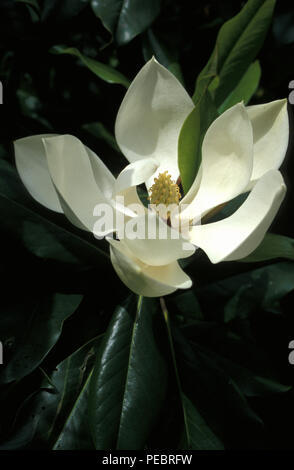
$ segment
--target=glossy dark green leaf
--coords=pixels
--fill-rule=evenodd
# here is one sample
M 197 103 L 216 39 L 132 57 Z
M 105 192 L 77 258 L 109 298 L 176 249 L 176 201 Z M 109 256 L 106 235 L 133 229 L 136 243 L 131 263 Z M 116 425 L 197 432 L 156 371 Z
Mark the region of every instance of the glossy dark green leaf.
M 215 48 L 207 64 L 200 74 L 197 80 L 196 87 L 193 99 L 196 102 L 201 95 L 203 87 L 208 86 L 217 107 L 221 106 L 240 81 L 251 63 L 255 58 L 263 43 L 270 24 L 275 4 L 275 0 L 249 0 L 238 15 L 226 22 L 220 29 L 216 42 Z
M 257 248 L 247 257 L 240 260 L 242 262 L 256 262 L 279 258 L 284 258 L 289 259 L 294 261 L 294 239 L 282 235 L 267 233 L 263 240 Z
M 42 414 L 38 424 L 37 434 L 55 450 L 88 450 L 94 448 L 90 431 L 88 415 L 88 398 L 89 384 L 96 352 L 101 338 L 97 338 L 86 344 L 58 365 L 56 370 L 53 371 L 51 377 L 52 382 L 56 389 L 57 393 L 42 392 L 42 398 L 39 402 L 39 408 Z
M 1 338 L 4 343 L 10 342 L 14 344 L 11 348 L 11 356 L 9 360 L 1 371 L 0 383 L 8 383 L 14 380 L 18 380 L 32 372 L 42 361 L 57 341 L 61 333 L 63 323 L 65 319 L 75 312 L 82 298 L 80 295 L 67 295 L 61 294 L 45 295 L 39 294 L 32 298 L 25 299 L 12 302 L 6 310 L 6 316 L 1 315 L 0 319 L 1 329 Z M 9 318 L 6 317 L 9 311 Z
M 256 91 L 258 87 L 261 76 L 261 68 L 258 60 L 250 64 L 250 65 L 238 84 L 232 92 L 231 92 L 218 109 L 219 113 L 223 113 L 227 109 L 241 101 L 243 101 L 245 105 L 248 103 Z
M 93 438 L 97 449 L 142 449 L 156 422 L 167 390 L 167 374 L 166 365 L 155 341 L 156 323 L 158 319 L 158 304 L 155 299 L 139 298 L 138 306 L 132 297 L 125 307 L 121 306 L 117 308 L 98 354 L 90 386 L 90 399 L 89 414 Z
M 94 449 L 94 448 L 89 427 L 89 422 L 87 417 L 88 411 L 88 400 L 89 384 L 91 377 L 90 373 L 74 404 L 63 429 L 58 438 L 52 450 L 85 450 Z
M 217 111 L 212 101 L 208 91 L 204 91 L 203 95 L 200 97 L 193 110 L 186 119 L 181 130 L 178 143 L 178 163 L 180 171 L 182 186 L 186 195 L 196 176 L 200 166 L 202 156 L 201 151 L 203 139 L 208 128 L 212 122 L 217 116 Z
M 126 87 L 129 87 L 130 82 L 124 75 L 112 67 L 96 60 L 81 54 L 79 50 L 71 47 L 66 47 L 56 46 L 50 50 L 51 52 L 57 54 L 69 54 L 78 57 L 85 66 L 90 70 L 97 76 L 103 80 L 109 83 L 116 84 L 120 84 Z
M 203 314 L 197 298 L 194 291 L 190 289 L 186 291 L 178 291 L 177 295 L 173 296 L 173 302 L 172 308 L 176 307 L 181 315 L 185 322 L 184 324 L 191 324 L 199 320 L 203 320 Z M 168 306 L 170 305 L 168 301 Z
M 19 408 L 11 436 L 2 446 L 13 448 L 23 448 L 28 446 L 32 440 L 42 449 L 69 450 L 86 450 L 94 449 L 89 428 L 89 422 L 87 416 L 87 394 L 88 386 L 93 367 L 95 355 L 100 342 L 100 336 L 85 344 L 59 364 L 54 370 L 47 373 L 40 368 L 43 374 L 43 379 L 38 389 L 29 396 Z
M 161 0 L 92 0 L 91 3 L 92 8 L 97 17 L 100 18 L 105 27 L 115 38 L 118 44 L 122 45 L 126 44 L 149 27 L 160 12 Z
M 184 410 L 185 408 L 186 421 L 186 425 L 187 435 L 186 440 L 187 448 L 193 450 L 223 450 L 224 446 L 220 439 L 214 434 L 189 398 L 184 394 L 182 395 Z

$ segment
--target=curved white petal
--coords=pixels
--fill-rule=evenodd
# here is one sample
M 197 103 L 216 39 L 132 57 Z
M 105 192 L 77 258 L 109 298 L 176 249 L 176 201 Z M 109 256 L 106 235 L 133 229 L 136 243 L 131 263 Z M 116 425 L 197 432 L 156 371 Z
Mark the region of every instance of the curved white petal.
M 49 170 L 53 182 L 58 192 L 61 203 L 65 214 L 71 222 L 75 224 L 80 228 L 92 231 L 97 218 L 93 215 L 96 204 L 110 203 L 98 185 L 97 180 L 102 181 L 101 188 L 108 188 L 108 183 L 104 183 L 110 179 L 103 163 L 97 165 L 95 171 L 96 177 L 94 176 L 93 167 L 93 155 L 89 159 L 89 152 L 79 139 L 70 135 L 64 135 L 57 137 L 44 138 L 43 141 L 45 146 Z M 98 178 L 98 168 L 100 176 Z
M 133 186 L 139 185 L 147 181 L 156 171 L 159 165 L 155 159 L 151 158 L 147 158 L 133 162 L 126 166 L 121 172 L 118 176 L 115 185 L 115 193 L 117 194 Z
M 223 220 L 205 225 L 192 227 L 190 233 L 190 241 L 204 250 L 213 263 L 217 263 L 221 261 L 230 261 L 244 258 L 257 248 L 273 220 L 280 206 L 285 194 L 286 188 L 281 173 L 276 170 L 270 170 L 258 181 L 245 201 L 239 209 L 229 217 Z
M 202 150 L 202 176 L 199 189 L 195 197 L 188 208 L 182 213 L 182 217 L 186 217 L 197 219 L 205 214 L 214 207 L 233 198 L 242 192 L 247 185 L 251 176 L 253 164 L 253 140 L 252 127 L 245 108 L 241 102 L 226 111 L 212 123 L 207 131 L 203 141 Z
M 185 119 L 195 105 L 183 87 L 174 75 L 152 58 L 140 71 L 131 84 L 118 111 L 115 126 L 115 133 L 117 142 L 122 152 L 130 162 L 149 157 L 156 158 L 164 170 L 173 168 L 177 170 L 177 177 L 179 173 L 177 162 L 177 149 L 179 133 Z
M 170 227 L 153 212 L 149 211 L 147 215 L 134 218 L 125 224 L 124 243 L 136 258 L 145 263 L 151 266 L 157 266 L 166 265 L 179 259 L 191 256 L 195 251 L 195 247 L 185 239 L 181 235 L 178 231 Z
M 287 150 L 289 137 L 289 121 L 287 109 L 287 99 L 283 99 L 260 105 L 248 106 L 246 109 L 252 124 L 253 130 L 254 151 L 253 168 L 250 185 L 248 187 L 249 190 L 261 176 L 271 169 L 278 169 L 283 161 Z
M 123 241 L 116 241 L 111 239 L 107 239 L 111 245 L 110 250 L 111 260 L 114 268 L 121 281 L 136 294 L 148 297 L 157 297 L 167 295 L 173 292 L 179 288 L 184 289 L 190 288 L 192 284 L 191 280 L 180 267 L 177 262 L 173 262 L 167 265 L 161 266 L 149 266 L 136 259 L 129 249 L 125 245 Z
M 62 213 L 63 212 L 55 189 L 51 179 L 42 138 L 51 136 L 47 134 L 42 134 L 19 139 L 14 142 L 16 167 L 23 183 L 33 198 L 46 207 L 54 211 Z
M 94 177 L 96 181 L 97 186 L 101 191 L 105 198 L 110 199 L 112 198 L 115 181 L 115 177 L 113 175 L 110 171 L 102 161 L 92 150 L 85 146 L 84 146 L 88 154 L 92 168 Z

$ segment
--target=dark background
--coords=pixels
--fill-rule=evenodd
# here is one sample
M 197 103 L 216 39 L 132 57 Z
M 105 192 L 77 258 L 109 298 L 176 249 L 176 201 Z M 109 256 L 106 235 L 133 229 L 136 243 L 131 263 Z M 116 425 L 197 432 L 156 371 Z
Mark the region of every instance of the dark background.
M 51 54 L 50 49 L 57 45 L 77 47 L 83 54 L 115 67 L 131 81 L 149 57 L 146 51 L 147 30 L 124 45 L 119 45 L 96 17 L 89 2 L 40 0 L 40 15 L 24 2 L 2 0 L 0 6 L 0 78 L 3 85 L 4 102 L 0 107 L 0 157 L 14 165 L 12 141 L 18 138 L 39 133 L 69 133 L 75 135 L 96 152 L 114 174 L 118 174 L 127 161 L 97 131 L 89 132 L 86 128 L 89 123 L 101 123 L 112 135 L 117 111 L 125 92 L 124 86 L 107 83 L 97 77 L 73 56 Z M 73 267 L 62 261 L 55 261 L 37 256 L 25 247 L 17 230 L 10 224 L 4 224 L 4 217 L 10 216 L 2 213 L 0 249 L 1 265 L 1 316 L 21 311 L 18 306 L 31 301 L 36 295 L 54 292 L 84 294 L 84 299 L 79 309 L 65 324 L 62 338 L 42 365 L 49 370 L 92 335 L 89 331 L 104 331 L 115 305 L 127 296 L 127 289 L 120 283 L 110 265 L 97 266 L 89 257 Z M 162 0 L 160 13 L 150 28 L 164 49 L 166 66 L 175 61 L 179 62 L 187 90 L 192 95 L 196 78 L 211 54 L 219 27 L 228 19 L 235 15 L 244 3 L 236 0 L 208 1 Z M 293 448 L 294 395 L 291 390 L 288 394 L 253 397 L 249 400 L 253 410 L 263 419 L 264 427 L 251 427 L 242 414 L 234 417 L 234 406 L 229 403 L 223 419 L 228 421 L 227 448 Z M 290 2 L 277 1 L 273 23 L 259 56 L 262 72 L 260 86 L 250 104 L 256 104 L 287 97 L 290 91 L 288 85 L 294 78 L 294 8 Z M 254 304 L 249 316 L 236 325 L 237 330 L 248 331 L 248 343 L 266 352 L 282 383 L 289 385 L 294 383 L 294 367 L 288 364 L 288 343 L 294 336 L 293 298 L 290 292 L 280 302 L 279 313 L 264 312 L 258 303 Z M 223 327 L 219 315 L 226 296 L 218 296 L 208 289 L 211 283 L 263 266 L 238 263 L 222 263 L 216 266 L 211 265 L 204 254 L 199 254 L 196 262 L 187 268 L 193 279 L 206 322 L 211 325 L 200 336 L 197 329 L 190 332 L 192 342 L 198 340 L 207 348 L 222 342 Z M 293 182 L 294 175 L 292 130 L 289 148 L 282 170 L 288 189 L 286 198 L 272 227 L 272 232 L 293 237 Z M 11 422 L 11 417 L 23 400 L 32 390 L 32 383 L 39 379 L 33 375 L 24 381 L 20 392 L 3 399 L 0 437 L 5 438 Z M 78 232 L 63 217 L 52 214 L 30 199 L 16 178 L 12 182 L 8 181 L 28 207 L 73 232 Z M 176 416 L 172 421 L 170 434 L 159 426 L 150 445 L 161 447 L 176 445 Z M 183 379 L 191 395 L 195 385 L 185 359 L 179 354 Z M 169 297 L 170 307 L 178 317 L 181 313 L 172 305 L 178 294 Z M 182 339 L 175 326 L 175 337 L 180 351 Z M 254 356 L 253 349 L 244 347 L 242 355 Z M 89 234 L 81 234 L 90 243 L 96 243 Z M 32 448 L 42 447 L 41 443 L 33 443 Z M 292 110 L 289 104 L 289 114 L 292 122 Z M 211 387 L 218 386 L 212 379 Z M 175 406 L 171 395 L 170 406 Z M 209 365 L 202 365 L 209 372 Z

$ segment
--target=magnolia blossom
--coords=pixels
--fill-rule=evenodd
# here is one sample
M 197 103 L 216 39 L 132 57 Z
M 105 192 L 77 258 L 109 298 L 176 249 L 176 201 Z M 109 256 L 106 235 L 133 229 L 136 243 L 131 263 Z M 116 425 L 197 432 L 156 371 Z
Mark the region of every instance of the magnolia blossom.
M 160 296 L 169 294 L 179 288 L 189 288 L 192 283 L 176 261 L 192 255 L 197 247 L 201 247 L 213 263 L 243 258 L 252 252 L 260 243 L 276 214 L 285 194 L 285 185 L 278 169 L 283 161 L 287 149 L 289 130 L 286 99 L 261 105 L 245 107 L 241 102 L 225 112 L 212 123 L 205 136 L 202 147 L 202 164 L 193 184 L 186 195 L 181 194 L 177 184 L 179 173 L 177 155 L 179 133 L 186 118 L 194 108 L 192 100 L 177 79 L 153 58 L 141 70 L 130 85 L 118 112 L 115 127 L 116 140 L 122 152 L 129 162 L 116 179 L 97 155 L 72 136 L 39 135 L 17 140 L 15 144 L 16 165 L 23 183 L 34 198 L 49 209 L 64 213 L 72 223 L 83 229 L 94 231 L 95 235 L 107 235 L 113 267 L 123 282 L 133 291 L 144 296 Z M 147 231 L 143 237 L 112 237 L 110 233 L 117 233 L 117 221 L 122 215 L 125 225 L 154 219 L 158 226 L 166 230 L 167 237 L 149 237 Z M 202 218 L 220 205 L 247 191 L 251 191 L 246 200 L 234 214 L 221 221 L 203 224 Z M 138 197 L 136 186 L 143 183 L 146 187 L 155 210 L 158 204 L 174 204 L 180 211 L 170 211 L 167 217 L 145 208 Z M 105 230 L 95 230 L 98 204 L 110 205 L 115 214 L 114 223 Z M 141 208 L 140 215 L 133 207 Z M 183 232 L 182 226 L 189 227 Z M 120 203 L 117 196 L 123 199 Z

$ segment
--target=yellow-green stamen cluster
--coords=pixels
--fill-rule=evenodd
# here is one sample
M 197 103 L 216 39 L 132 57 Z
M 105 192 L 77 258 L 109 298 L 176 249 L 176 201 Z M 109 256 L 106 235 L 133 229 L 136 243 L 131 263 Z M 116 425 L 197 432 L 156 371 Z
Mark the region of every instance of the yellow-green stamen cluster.
M 163 204 L 167 206 L 174 204 L 178 204 L 181 197 L 179 186 L 171 179 L 171 175 L 168 174 L 168 170 L 164 172 L 159 174 L 157 178 L 154 179 L 154 184 L 150 188 L 150 194 L 149 198 L 150 204 L 158 205 Z

